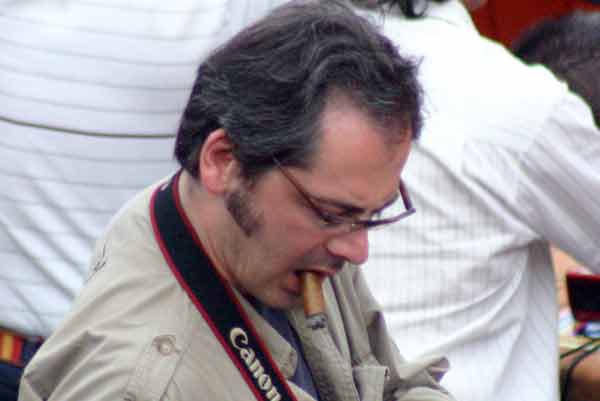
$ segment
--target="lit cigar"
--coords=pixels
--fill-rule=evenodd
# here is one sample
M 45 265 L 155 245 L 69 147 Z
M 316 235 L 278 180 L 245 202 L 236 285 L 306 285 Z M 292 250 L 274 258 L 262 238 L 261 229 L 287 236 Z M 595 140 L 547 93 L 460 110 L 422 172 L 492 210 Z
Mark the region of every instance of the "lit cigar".
M 308 271 L 301 274 L 301 279 L 303 303 L 304 311 L 307 319 L 307 323 L 310 328 L 315 329 L 325 327 L 326 323 L 325 306 L 325 302 L 322 290 L 322 282 L 325 276 L 314 272 L 308 272 Z

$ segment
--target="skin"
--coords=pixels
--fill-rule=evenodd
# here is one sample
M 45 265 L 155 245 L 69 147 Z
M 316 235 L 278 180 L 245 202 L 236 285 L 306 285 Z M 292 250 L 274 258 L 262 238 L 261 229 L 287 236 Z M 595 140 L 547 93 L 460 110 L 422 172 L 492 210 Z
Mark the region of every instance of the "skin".
M 231 145 L 221 128 L 211 133 L 200 154 L 200 178 L 196 179 L 184 173 L 181 180 L 180 191 L 183 206 L 207 252 L 222 275 L 238 290 L 257 299 L 270 307 L 287 309 L 297 306 L 301 303 L 300 272 L 310 270 L 327 277 L 336 274 L 346 261 L 359 264 L 368 258 L 368 238 L 365 230 L 347 233 L 334 229 L 324 229 L 319 225 L 320 221 L 295 188 L 276 168 L 262 175 L 251 187 L 241 179 L 237 162 L 231 154 Z M 334 213 L 344 212 L 338 203 L 344 203 L 363 210 L 356 217 L 368 218 L 371 214 L 396 198 L 399 177 L 410 150 L 410 132 L 405 132 L 400 142 L 391 144 L 383 139 L 382 129 L 349 102 L 338 98 L 327 103 L 321 122 L 322 138 L 314 163 L 309 170 L 291 168 L 287 170 L 312 195 L 320 200 L 319 205 Z M 239 200 L 243 198 L 243 223 L 230 211 L 232 197 L 239 208 Z
M 600 352 L 596 351 L 578 363 L 572 373 L 569 389 L 569 401 L 596 401 L 600 400 L 600 371 L 598 368 L 600 365 Z M 560 369 L 561 371 L 561 386 L 564 382 L 567 369 L 579 353 L 561 359 Z M 561 348 L 561 352 L 567 351 Z

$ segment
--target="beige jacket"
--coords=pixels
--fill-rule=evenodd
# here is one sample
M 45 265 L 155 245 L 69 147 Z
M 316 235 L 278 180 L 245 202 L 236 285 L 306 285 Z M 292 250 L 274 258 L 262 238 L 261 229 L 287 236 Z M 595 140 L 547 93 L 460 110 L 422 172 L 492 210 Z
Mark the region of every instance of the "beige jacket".
M 92 275 L 69 316 L 42 347 L 24 373 L 19 401 L 100 401 L 133 400 L 214 401 L 255 400 L 253 394 L 167 266 L 154 238 L 149 215 L 149 200 L 152 192 L 150 188 L 129 203 L 115 219 L 99 242 L 94 257 Z M 316 386 L 323 401 L 382 400 L 446 401 L 451 399 L 427 372 L 427 368 L 435 375 L 443 373 L 446 361 L 442 358 L 431 358 L 412 363 L 403 360 L 388 336 L 380 310 L 367 288 L 359 269 L 348 266 L 332 280 L 325 283 L 329 328 L 315 330 L 307 328 L 302 310 L 291 310 L 289 317 L 301 340 Z M 239 295 L 240 300 L 285 377 L 289 379 L 296 369 L 297 352 Z M 299 401 L 313 400 L 308 394 L 288 380 L 289 385 Z

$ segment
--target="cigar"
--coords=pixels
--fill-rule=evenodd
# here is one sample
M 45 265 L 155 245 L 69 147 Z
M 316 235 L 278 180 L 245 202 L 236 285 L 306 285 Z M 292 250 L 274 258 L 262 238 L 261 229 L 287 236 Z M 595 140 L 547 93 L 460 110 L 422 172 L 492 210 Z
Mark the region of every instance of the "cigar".
M 324 278 L 322 275 L 314 272 L 306 271 L 301 274 L 302 295 L 303 299 L 303 305 L 308 327 L 312 329 L 316 329 L 325 327 L 326 323 L 325 306 L 325 302 L 322 290 L 322 282 Z

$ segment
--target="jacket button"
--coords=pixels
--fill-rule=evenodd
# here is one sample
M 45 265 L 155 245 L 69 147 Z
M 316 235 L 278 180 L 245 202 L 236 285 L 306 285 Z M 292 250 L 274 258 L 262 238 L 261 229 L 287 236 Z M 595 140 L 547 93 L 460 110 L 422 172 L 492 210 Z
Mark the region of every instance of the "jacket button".
M 156 338 L 155 338 L 154 342 L 157 349 L 159 353 L 165 356 L 166 356 L 170 355 L 173 351 L 175 347 L 172 336 L 161 336 Z

